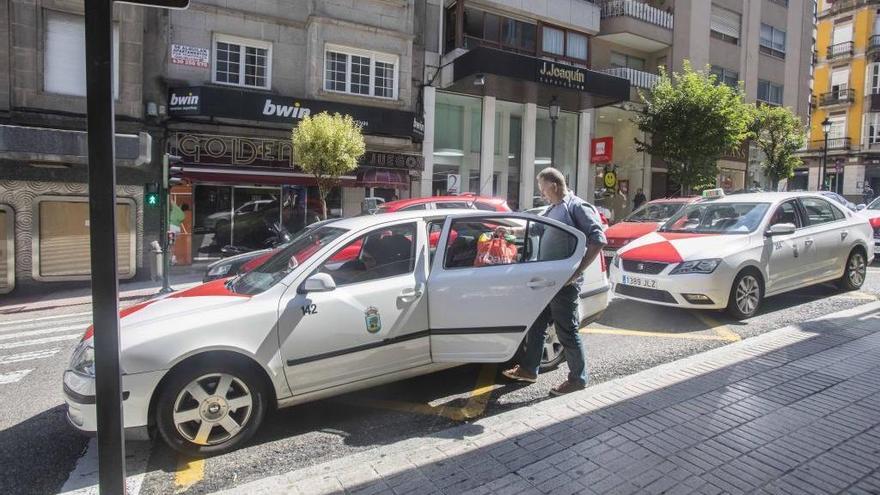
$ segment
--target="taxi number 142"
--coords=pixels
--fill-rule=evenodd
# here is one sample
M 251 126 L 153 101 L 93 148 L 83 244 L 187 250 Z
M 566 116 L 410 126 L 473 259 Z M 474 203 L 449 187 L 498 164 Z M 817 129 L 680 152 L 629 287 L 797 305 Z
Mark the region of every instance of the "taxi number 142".
M 657 284 L 656 280 L 637 277 L 633 277 L 624 275 L 622 280 L 623 284 L 641 287 L 650 288 L 656 288 Z

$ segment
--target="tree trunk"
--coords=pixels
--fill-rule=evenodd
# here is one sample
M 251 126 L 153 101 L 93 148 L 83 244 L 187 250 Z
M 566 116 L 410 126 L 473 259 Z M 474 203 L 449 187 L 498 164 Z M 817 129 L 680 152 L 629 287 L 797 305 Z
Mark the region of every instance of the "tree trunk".
M 772 190 L 774 192 L 778 190 L 779 178 L 774 176 L 771 178 Z

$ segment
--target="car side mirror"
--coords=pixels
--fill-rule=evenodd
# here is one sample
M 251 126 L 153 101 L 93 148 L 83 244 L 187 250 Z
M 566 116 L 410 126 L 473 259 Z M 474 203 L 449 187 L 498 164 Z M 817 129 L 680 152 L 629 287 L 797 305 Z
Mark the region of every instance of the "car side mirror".
M 302 294 L 314 292 L 328 292 L 336 289 L 336 285 L 334 280 L 331 275 L 324 273 L 316 273 L 305 280 L 298 290 L 298 293 Z
M 863 203 L 864 204 L 858 204 L 856 207 L 856 211 L 861 211 L 865 209 L 867 205 Z
M 796 229 L 795 225 L 791 223 L 782 223 L 773 225 L 766 231 L 765 235 L 768 237 L 783 235 L 789 235 L 795 233 Z

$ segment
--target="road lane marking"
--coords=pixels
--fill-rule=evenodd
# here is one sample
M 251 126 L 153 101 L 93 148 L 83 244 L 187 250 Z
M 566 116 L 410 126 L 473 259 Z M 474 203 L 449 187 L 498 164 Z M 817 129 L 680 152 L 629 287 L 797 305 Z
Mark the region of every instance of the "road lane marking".
M 692 311 L 691 313 L 699 320 L 711 328 L 708 329 L 711 330 L 723 340 L 729 342 L 741 341 L 741 336 L 729 328 L 729 327 L 703 311 Z
M 684 333 L 673 333 L 646 331 L 619 329 L 610 327 L 598 326 L 591 326 L 580 329 L 580 333 L 585 334 L 600 334 L 645 337 L 652 337 L 676 339 L 683 339 L 723 341 L 728 339 L 719 335 L 688 334 Z
M 75 467 L 66 480 L 59 493 L 65 495 L 99 495 L 98 484 L 97 440 L 93 437 L 87 444 Z M 146 472 L 150 451 L 150 442 L 126 442 L 126 473 L 133 473 L 126 477 L 127 495 L 138 495 L 141 489 Z
M 180 493 L 185 491 L 203 479 L 204 475 L 204 458 L 185 458 L 181 456 L 178 459 L 177 469 L 175 473 L 175 493 Z
M 0 365 L 21 362 L 30 360 L 39 359 L 50 357 L 59 352 L 61 348 L 57 348 L 53 349 L 34 351 L 0 357 Z
M 36 345 L 79 339 L 83 336 L 81 333 L 50 337 L 16 342 L 4 343 L 0 343 L 0 350 L 3 350 Z
M 19 381 L 32 371 L 34 369 L 24 369 L 26 370 L 21 370 L 5 373 L 0 374 L 0 385 L 10 384 L 15 383 Z
M 24 319 L 20 319 L 8 321 L 0 322 L 0 327 L 8 326 L 13 325 L 18 325 L 42 321 L 54 320 L 68 318 L 81 317 L 86 316 L 91 317 L 91 312 L 84 312 L 80 313 L 76 313 L 61 315 L 50 316 L 38 318 Z
M 859 321 L 866 321 L 869 319 L 880 319 L 880 312 L 870 314 L 866 315 L 859 318 Z
M 22 337 L 29 337 L 33 336 L 74 331 L 84 332 L 89 327 L 80 325 L 70 326 L 27 331 L 14 333 L 0 333 L 0 340 L 10 340 Z

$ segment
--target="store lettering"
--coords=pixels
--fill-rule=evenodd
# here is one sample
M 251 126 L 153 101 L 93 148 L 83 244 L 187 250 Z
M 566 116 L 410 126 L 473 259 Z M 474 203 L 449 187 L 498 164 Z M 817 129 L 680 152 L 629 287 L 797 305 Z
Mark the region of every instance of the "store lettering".
M 288 117 L 296 119 L 301 119 L 311 114 L 311 110 L 306 107 L 301 107 L 300 102 L 295 102 L 291 106 L 272 103 L 272 100 L 267 98 L 264 105 L 263 115 L 270 116 Z
M 585 73 L 579 70 L 572 68 L 562 68 L 553 63 L 543 62 L 539 74 L 542 80 L 546 82 L 563 82 L 567 86 L 580 87 L 585 81 Z
M 175 107 L 197 107 L 199 104 L 200 95 L 194 95 L 190 93 L 184 96 L 179 96 L 173 92 L 170 99 L 170 106 Z
M 178 133 L 172 143 L 171 152 L 181 156 L 188 162 L 198 164 L 277 167 L 294 168 L 294 163 L 291 142 L 286 140 L 263 139 L 242 137 Z

